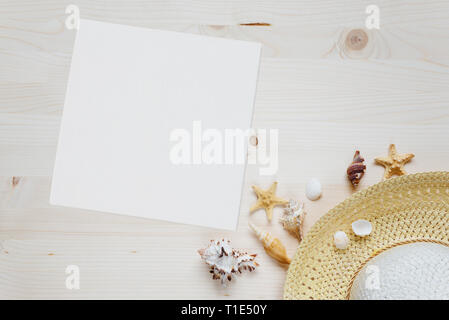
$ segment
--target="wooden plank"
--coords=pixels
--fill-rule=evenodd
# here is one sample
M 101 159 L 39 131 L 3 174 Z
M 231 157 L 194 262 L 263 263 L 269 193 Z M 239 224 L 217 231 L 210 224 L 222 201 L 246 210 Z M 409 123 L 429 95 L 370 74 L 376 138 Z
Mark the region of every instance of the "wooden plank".
M 254 125 L 261 127 L 275 127 L 281 129 L 293 119 L 306 122 L 316 121 L 352 124 L 406 124 L 427 126 L 431 124 L 444 125 L 449 122 L 449 94 L 447 90 L 449 83 L 449 69 L 426 61 L 395 62 L 379 61 L 336 61 L 304 59 L 277 59 L 267 58 L 262 61 L 255 110 Z M 63 94 L 50 88 L 40 93 L 41 84 L 27 87 L 20 85 L 11 90 L 15 96 L 7 94 L 5 89 L 6 104 L 0 105 L 0 145 L 5 152 L 1 153 L 0 171 L 1 175 L 41 175 L 48 176 L 52 174 L 53 164 L 63 100 Z M 31 96 L 20 96 L 20 88 L 29 89 Z M 47 101 L 61 101 L 57 107 Z M 65 84 L 60 83 L 60 91 L 65 90 Z M 36 96 L 36 105 L 32 102 Z
M 266 0 L 262 1 L 252 0 L 215 1 L 201 0 L 190 1 L 186 0 L 171 1 L 169 6 L 164 0 L 91 1 L 87 0 L 74 0 L 69 3 L 79 6 L 82 16 L 92 19 L 102 19 L 122 23 L 133 22 L 140 25 L 189 24 L 218 25 L 233 25 L 243 23 L 268 23 L 275 25 L 297 26 L 301 25 L 311 27 L 319 25 L 357 25 L 364 24 L 366 16 L 365 10 L 367 6 L 374 3 L 367 1 L 348 0 L 340 1 L 324 0 L 320 1 Z M 449 6 L 448 2 L 435 0 L 419 0 L 411 2 L 404 0 L 395 1 L 381 0 L 375 3 L 379 7 L 383 26 L 392 25 L 424 23 L 437 26 L 441 23 L 446 23 Z M 17 1 L 7 0 L 0 4 L 0 12 L 2 17 L 9 18 L 13 15 L 17 19 L 31 21 L 46 21 L 60 16 L 68 3 L 55 0 L 44 0 L 37 2 L 30 0 Z
M 413 152 L 417 157 L 406 167 L 410 172 L 448 170 L 449 98 L 449 2 L 434 0 L 379 2 L 381 30 L 364 30 L 367 42 L 360 51 L 345 40 L 353 29 L 364 28 L 366 1 L 261 1 L 249 0 L 239 1 L 179 0 L 168 3 L 162 0 L 100 1 L 72 1 L 81 8 L 82 17 L 96 20 L 236 39 L 263 42 L 263 51 L 254 118 L 254 127 L 279 129 L 279 170 L 274 177 L 259 176 L 257 166 L 248 166 L 242 200 L 239 228 L 234 233 L 71 208 L 53 207 L 48 204 L 52 170 L 74 36 L 74 32 L 64 29 L 66 3 L 58 1 L 2 0 L 0 7 L 0 298 L 118 298 L 281 299 L 286 269 L 267 256 L 260 243 L 248 230 L 248 220 L 272 232 L 284 242 L 290 255 L 294 254 L 298 242 L 283 230 L 277 220 L 283 211 L 277 207 L 272 224 L 268 223 L 262 211 L 249 215 L 249 207 L 255 199 L 250 187 L 253 183 L 267 188 L 274 179 L 279 180 L 278 195 L 288 198 L 296 198 L 305 202 L 307 214 L 305 225 L 307 231 L 319 217 L 352 193 L 344 174 L 355 148 L 360 148 L 369 168 L 360 189 L 378 182 L 384 170 L 373 163 L 373 157 L 386 154 L 389 143 L 396 143 L 399 152 Z M 229 237 L 235 247 L 257 253 L 261 267 L 253 274 L 243 276 L 229 288 L 223 290 L 209 276 L 196 251 L 216 237 Z M 313 175 L 323 182 L 323 198 L 315 203 L 304 198 L 305 182 Z M 67 290 L 65 286 L 65 267 L 71 264 L 80 265 L 81 290 Z

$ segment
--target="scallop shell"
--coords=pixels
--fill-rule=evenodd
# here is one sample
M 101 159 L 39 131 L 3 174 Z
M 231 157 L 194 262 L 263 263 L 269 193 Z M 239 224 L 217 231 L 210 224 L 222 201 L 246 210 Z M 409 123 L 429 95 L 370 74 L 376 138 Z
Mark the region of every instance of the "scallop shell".
M 304 217 L 306 213 L 303 209 L 304 205 L 298 201 L 294 200 L 289 200 L 289 202 L 285 208 L 283 217 L 280 218 L 280 222 L 281 222 L 285 230 L 289 231 L 291 233 L 295 236 L 301 241 L 303 238 L 303 225 Z
M 262 242 L 266 253 L 274 259 L 283 264 L 290 264 L 291 260 L 287 255 L 286 249 L 279 239 L 275 238 L 268 232 L 263 231 L 252 223 L 248 223 L 250 227 Z
M 339 249 L 343 250 L 347 248 L 349 244 L 349 239 L 345 232 L 341 231 L 337 231 L 334 235 L 334 243 L 337 249 Z
M 210 272 L 214 280 L 219 280 L 224 287 L 238 274 L 245 270 L 252 271 L 259 265 L 255 260 L 257 254 L 249 254 L 243 251 L 233 249 L 230 245 L 230 241 L 225 239 L 220 240 L 211 240 L 209 246 L 204 249 L 197 250 L 204 262 L 210 266 Z
M 356 221 L 351 224 L 352 228 L 352 229 L 357 236 L 359 236 L 363 237 L 369 235 L 372 231 L 372 225 L 369 221 L 362 219 Z

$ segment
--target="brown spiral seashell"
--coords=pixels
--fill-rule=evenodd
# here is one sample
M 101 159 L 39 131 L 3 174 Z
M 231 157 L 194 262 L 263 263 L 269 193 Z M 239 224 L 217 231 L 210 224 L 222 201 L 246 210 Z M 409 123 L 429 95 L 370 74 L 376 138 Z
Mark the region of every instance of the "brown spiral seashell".
M 353 161 L 347 170 L 347 175 L 349 180 L 354 187 L 358 185 L 364 174 L 366 169 L 366 167 L 363 163 L 365 158 L 361 157 L 361 156 L 359 151 L 357 150 L 354 155 Z

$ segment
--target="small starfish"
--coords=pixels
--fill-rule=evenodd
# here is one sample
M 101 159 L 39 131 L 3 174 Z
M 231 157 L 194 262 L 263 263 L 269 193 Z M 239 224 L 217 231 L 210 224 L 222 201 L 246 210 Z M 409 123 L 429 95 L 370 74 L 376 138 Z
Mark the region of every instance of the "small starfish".
M 383 180 L 388 179 L 395 175 L 401 176 L 402 175 L 406 175 L 407 173 L 404 168 L 404 165 L 410 161 L 414 156 L 414 154 L 403 154 L 399 155 L 396 150 L 395 144 L 391 144 L 389 148 L 389 153 L 388 157 L 379 157 L 375 158 L 375 162 L 385 167 L 385 171 L 384 175 Z
M 256 186 L 252 186 L 252 187 L 258 198 L 256 203 L 251 207 L 250 211 L 251 213 L 259 209 L 264 208 L 266 212 L 268 220 L 271 221 L 273 213 L 273 207 L 280 205 L 284 205 L 288 203 L 288 201 L 278 197 L 275 194 L 277 186 L 277 182 L 274 182 L 268 190 L 263 190 Z

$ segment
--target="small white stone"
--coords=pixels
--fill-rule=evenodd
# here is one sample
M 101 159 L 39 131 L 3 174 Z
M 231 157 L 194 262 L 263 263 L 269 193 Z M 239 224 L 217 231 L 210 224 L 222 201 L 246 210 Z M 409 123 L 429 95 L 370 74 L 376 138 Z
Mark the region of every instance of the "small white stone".
M 337 249 L 342 249 L 342 250 L 347 248 L 349 244 L 349 239 L 345 232 L 341 231 L 337 231 L 334 235 L 334 243 Z
M 322 191 L 322 189 L 321 184 L 319 180 L 315 178 L 313 178 L 309 180 L 306 185 L 306 195 L 308 199 L 313 201 L 317 200 L 321 197 Z
M 369 235 L 372 231 L 372 225 L 369 221 L 362 219 L 361 219 L 352 223 L 352 229 L 357 236 L 359 236 L 363 237 Z

